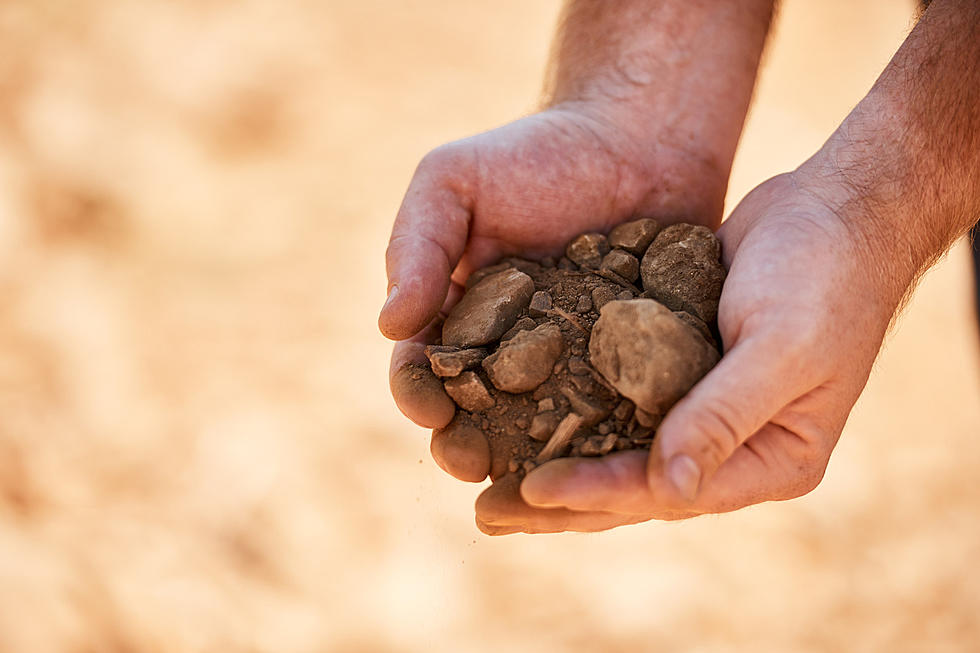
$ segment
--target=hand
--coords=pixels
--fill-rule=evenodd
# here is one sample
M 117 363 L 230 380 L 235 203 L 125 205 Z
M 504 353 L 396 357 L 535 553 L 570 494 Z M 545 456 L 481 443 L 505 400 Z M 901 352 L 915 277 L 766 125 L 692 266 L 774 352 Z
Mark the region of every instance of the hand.
M 458 299 L 460 287 L 471 271 L 506 255 L 537 257 L 560 254 L 569 239 L 584 231 L 608 231 L 612 226 L 635 217 L 657 217 L 666 222 L 685 220 L 715 227 L 720 220 L 728 168 L 707 157 L 634 138 L 621 116 L 611 120 L 611 109 L 595 103 L 576 102 L 546 110 L 487 133 L 439 147 L 421 161 L 396 219 L 387 253 L 389 296 L 378 323 L 385 336 L 398 340 L 392 357 L 391 382 L 394 399 L 404 414 L 424 427 L 439 428 L 448 423 L 456 409 L 436 378 L 412 364 L 426 364 L 422 349 L 437 334 L 439 310 L 445 311 Z
M 599 459 L 557 459 L 528 474 L 519 491 L 529 507 L 517 509 L 508 497 L 518 488 L 494 485 L 477 503 L 478 519 L 489 533 L 598 530 L 649 519 L 672 519 L 729 511 L 760 502 L 794 498 L 809 492 L 819 483 L 848 414 L 864 386 L 899 299 L 869 259 L 864 243 L 847 217 L 809 189 L 807 178 L 796 172 L 766 181 L 743 200 L 719 231 L 729 275 L 720 301 L 719 326 L 726 352 L 720 363 L 669 412 L 657 433 L 652 452 L 622 452 Z

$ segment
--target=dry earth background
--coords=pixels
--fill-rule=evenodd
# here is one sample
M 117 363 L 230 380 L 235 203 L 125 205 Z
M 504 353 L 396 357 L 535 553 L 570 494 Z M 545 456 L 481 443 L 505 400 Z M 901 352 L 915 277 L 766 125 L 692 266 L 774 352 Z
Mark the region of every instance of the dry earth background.
M 471 506 L 478 489 L 447 478 L 428 458 L 427 434 L 400 417 L 386 393 L 387 344 L 373 326 L 385 287 L 382 260 L 389 226 L 416 161 L 433 145 L 507 121 L 533 107 L 558 1 L 439 2 L 91 1 L 0 2 L 0 652 L 639 651 L 970 651 L 980 643 L 980 483 L 980 354 L 970 312 L 966 254 L 961 245 L 927 279 L 888 346 L 818 490 L 801 500 L 678 524 L 651 524 L 597 535 L 485 538 L 473 526 Z M 818 145 L 872 82 L 910 27 L 911 1 L 786 0 L 736 165 L 728 208 L 759 180 L 795 165 Z

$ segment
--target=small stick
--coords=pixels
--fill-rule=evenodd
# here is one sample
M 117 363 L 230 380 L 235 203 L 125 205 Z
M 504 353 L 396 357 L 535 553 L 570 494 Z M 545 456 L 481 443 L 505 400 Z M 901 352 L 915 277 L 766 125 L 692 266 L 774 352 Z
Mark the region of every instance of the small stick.
M 577 328 L 584 333 L 588 333 L 587 329 L 572 315 L 557 307 L 555 307 L 547 312 L 550 314 L 556 314 L 568 321 Z
M 535 459 L 538 464 L 543 463 L 553 458 L 569 441 L 574 433 L 583 422 L 583 418 L 579 415 L 575 413 L 569 413 L 559 424 L 544 447 Z

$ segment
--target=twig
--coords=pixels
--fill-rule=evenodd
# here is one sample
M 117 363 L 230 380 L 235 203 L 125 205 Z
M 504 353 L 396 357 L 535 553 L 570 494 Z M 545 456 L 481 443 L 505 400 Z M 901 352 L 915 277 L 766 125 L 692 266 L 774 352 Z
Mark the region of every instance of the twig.
M 574 433 L 583 422 L 583 418 L 579 415 L 575 413 L 569 413 L 559 424 L 544 447 L 535 459 L 538 464 L 543 463 L 553 458 L 569 441 Z
M 548 310 L 548 314 L 556 314 L 569 322 L 574 326 L 584 333 L 588 333 L 588 330 L 572 315 L 557 307 Z

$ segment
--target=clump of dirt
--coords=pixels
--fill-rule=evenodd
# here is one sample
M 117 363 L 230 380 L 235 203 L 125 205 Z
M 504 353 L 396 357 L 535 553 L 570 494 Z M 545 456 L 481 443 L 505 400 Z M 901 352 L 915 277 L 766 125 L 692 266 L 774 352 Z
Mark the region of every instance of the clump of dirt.
M 507 474 L 522 475 L 549 459 L 564 456 L 600 456 L 617 450 L 650 448 L 656 428 L 668 410 L 718 361 L 717 307 L 725 272 L 720 261 L 720 244 L 708 228 L 680 223 L 661 229 L 656 220 L 644 219 L 620 225 L 608 235 L 587 232 L 571 241 L 560 260 L 531 261 L 513 258 L 475 272 L 467 282 L 467 291 L 444 322 L 441 343 L 426 348 L 431 367 L 458 408 L 452 421 L 433 438 L 433 457 L 446 471 L 466 480 L 498 479 Z

